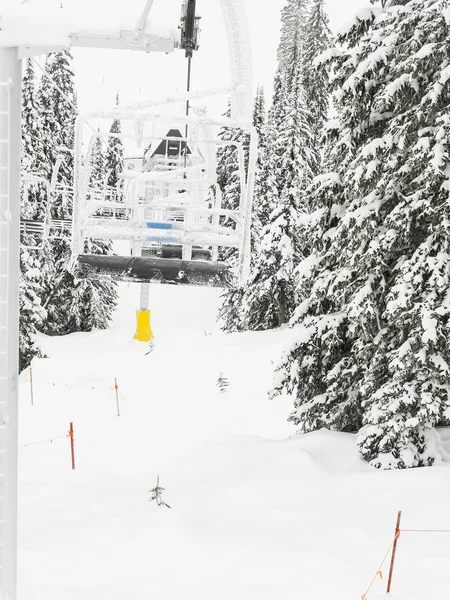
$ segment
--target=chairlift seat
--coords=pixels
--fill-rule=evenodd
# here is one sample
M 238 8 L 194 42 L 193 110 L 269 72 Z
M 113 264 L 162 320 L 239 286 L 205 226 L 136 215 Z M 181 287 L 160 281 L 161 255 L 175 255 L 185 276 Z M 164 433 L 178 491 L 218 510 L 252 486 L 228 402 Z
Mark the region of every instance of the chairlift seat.
M 153 256 L 163 258 L 177 258 L 181 259 L 183 250 L 182 246 L 178 244 L 162 244 L 149 247 L 144 247 L 142 250 L 142 256 Z M 212 250 L 198 246 L 194 246 L 192 249 L 192 260 L 199 260 L 212 261 Z
M 130 280 L 138 282 L 157 282 L 175 284 L 220 287 L 230 288 L 235 285 L 234 277 L 230 270 L 229 265 L 225 263 L 200 260 L 184 260 L 173 258 L 145 257 L 132 257 L 80 254 L 78 258 L 79 268 L 77 275 L 82 278 L 114 278 L 122 280 Z

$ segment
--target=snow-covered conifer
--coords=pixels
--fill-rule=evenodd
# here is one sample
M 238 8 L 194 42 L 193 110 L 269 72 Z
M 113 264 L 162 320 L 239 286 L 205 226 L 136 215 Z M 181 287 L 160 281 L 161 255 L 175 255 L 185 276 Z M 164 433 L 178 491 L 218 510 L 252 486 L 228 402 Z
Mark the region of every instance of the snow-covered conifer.
M 105 329 L 109 326 L 114 312 L 117 306 L 118 295 L 117 290 L 117 282 L 113 281 L 98 279 L 75 279 L 74 282 L 73 296 L 74 300 L 72 305 L 68 309 L 67 319 L 68 329 L 71 331 L 82 331 L 87 332 L 96 329 Z M 112 254 L 111 243 L 107 241 L 96 241 L 90 240 L 86 242 L 85 252 L 89 254 Z
M 301 302 L 292 321 L 298 326 L 296 340 L 285 356 L 276 389 L 293 393 L 296 408 L 291 418 L 304 432 L 324 427 L 346 431 L 360 430 L 358 445 L 363 457 L 379 468 L 401 468 L 432 464 L 436 457 L 433 428 L 450 422 L 448 383 L 450 359 L 448 340 L 450 266 L 449 149 L 450 123 L 447 109 L 450 102 L 447 49 L 450 39 L 445 0 L 392 1 L 361 12 L 338 38 L 339 46 L 324 58 L 332 75 L 333 98 L 338 117 L 327 129 L 335 138 L 331 160 L 334 171 L 316 179 L 311 190 L 309 219 L 313 248 L 301 266 L 299 294 Z
M 22 242 L 20 262 L 21 272 L 19 290 L 20 324 L 19 330 L 20 338 L 20 370 L 27 368 L 33 357 L 41 355 L 36 339 L 37 330 L 41 328 L 46 314 L 41 304 L 42 289 L 40 284 L 42 275 L 42 260 L 37 250 L 31 249 L 42 241 L 39 237 L 27 234 L 22 236 Z M 37 104 L 36 78 L 32 61 L 27 59 L 23 80 L 22 111 L 22 170 L 28 174 L 39 174 L 44 158 L 42 154 L 41 131 L 41 124 Z M 45 215 L 44 194 L 39 185 L 23 185 L 22 189 L 21 206 L 22 217 L 33 220 L 43 220 Z
M 257 131 L 259 139 L 259 149 L 256 173 L 255 191 L 253 214 L 251 247 L 252 255 L 257 251 L 258 240 L 262 230 L 262 221 L 267 219 L 265 212 L 263 194 L 259 193 L 260 183 L 260 178 L 265 171 L 263 168 L 264 154 L 266 146 L 266 139 L 265 135 L 266 125 L 265 98 L 263 88 L 258 87 L 254 102 L 253 123 Z M 218 180 L 224 190 L 224 205 L 228 208 L 238 209 L 240 200 L 240 184 L 238 166 L 238 156 L 234 147 L 224 147 L 221 151 L 218 169 Z M 244 290 L 240 288 L 228 290 L 222 295 L 223 303 L 219 313 L 222 320 L 224 330 L 229 331 L 239 330 L 243 328 L 241 315 Z M 222 129 L 221 136 L 225 139 L 233 139 L 242 141 L 246 160 L 248 162 L 248 154 L 249 140 L 247 135 L 239 129 Z M 236 256 L 236 251 L 228 252 L 221 258 L 229 260 L 231 256 Z
M 283 83 L 288 93 L 291 91 L 291 83 L 295 83 L 299 61 L 303 62 L 304 44 L 306 37 L 305 33 L 310 0 L 287 0 L 286 4 L 282 10 L 281 17 L 282 24 L 278 49 L 277 53 L 278 59 L 279 71 L 283 76 Z
M 73 290 L 73 301 L 68 310 L 67 318 L 68 328 L 72 331 L 90 331 L 94 329 L 104 329 L 108 327 L 113 313 L 117 306 L 117 282 L 113 281 L 95 279 L 75 280 Z M 105 170 L 105 159 L 102 140 L 99 136 L 95 142 L 92 150 L 90 180 L 91 186 L 99 191 L 103 189 L 106 175 Z M 112 254 L 112 242 L 108 240 L 87 240 L 84 250 L 86 254 L 98 254 L 107 255 Z
M 253 115 L 253 124 L 258 134 L 259 144 L 259 148 L 264 148 L 266 144 L 266 138 L 265 140 L 266 130 L 266 104 L 264 88 L 262 86 L 258 86 L 257 89 L 254 102 Z
M 282 29 L 278 52 L 279 63 L 274 82 L 273 102 L 269 112 L 266 137 L 267 142 L 263 152 L 256 190 L 255 210 L 259 233 L 253 256 L 251 274 L 247 288 L 232 297 L 232 307 L 228 297 L 221 313 L 225 320 L 225 326 L 234 329 L 267 329 L 285 324 L 291 317 L 296 304 L 295 281 L 295 270 L 304 253 L 303 244 L 300 234 L 300 218 L 305 209 L 304 191 L 318 171 L 320 160 L 320 151 L 312 125 L 313 118 L 308 106 L 309 97 L 305 87 L 305 56 L 312 61 L 312 54 L 305 55 L 305 26 L 308 15 L 309 2 L 305 0 L 289 0 L 282 13 Z
M 98 189 L 102 189 L 104 185 L 104 180 L 106 175 L 105 162 L 105 158 L 103 148 L 103 142 L 102 138 L 98 137 L 95 142 L 92 151 L 91 162 L 90 166 L 91 170 L 90 175 L 90 182 L 93 187 Z
M 42 118 L 43 142 L 48 178 L 50 179 L 54 166 L 59 158 L 63 160 L 58 175 L 58 183 L 60 187 L 69 187 L 73 186 L 74 144 L 74 127 L 77 114 L 73 67 L 72 62 L 73 60 L 69 50 L 48 55 L 45 64 L 45 75 L 41 79 L 39 90 L 39 108 Z M 72 208 L 67 199 L 61 197 L 53 208 L 54 215 L 60 218 L 68 218 Z
M 310 124 L 314 140 L 312 148 L 320 154 L 321 146 L 321 139 L 323 132 L 323 127 L 328 117 L 330 106 L 330 101 L 327 72 L 323 65 L 317 65 L 316 60 L 330 47 L 331 39 L 328 16 L 325 10 L 325 0 L 310 0 L 310 5 L 306 21 L 303 57 L 303 86 L 305 93 L 305 103 L 311 118 Z M 316 166 L 319 166 L 319 159 Z M 317 170 L 314 174 L 318 174 Z
M 122 140 L 116 137 L 110 137 L 108 140 L 108 145 L 105 158 L 105 169 L 108 176 L 107 182 L 108 186 L 117 189 L 119 184 L 119 175 L 124 171 L 124 150 Z M 114 119 L 110 129 L 110 133 L 121 135 L 121 124 L 119 119 Z M 117 107 L 119 104 L 119 96 L 117 93 L 116 102 Z
M 22 170 L 26 173 L 38 173 L 40 164 L 46 159 L 43 154 L 42 141 L 42 135 L 41 116 L 39 112 L 37 93 L 37 82 L 33 63 L 31 59 L 27 59 L 24 72 L 22 87 Z
M 42 327 L 46 314 L 45 310 L 42 306 L 40 296 L 40 281 L 41 277 L 40 262 L 36 257 L 34 252 L 22 247 L 20 260 L 21 274 L 19 284 L 19 302 L 20 316 L 19 339 L 20 365 L 20 370 L 25 369 L 30 363 L 33 358 L 42 355 L 36 338 L 38 330 Z
M 271 138 L 270 133 L 261 174 L 260 197 L 262 212 L 268 213 L 267 223 L 261 233 L 261 239 L 254 257 L 249 284 L 242 297 L 241 328 L 256 330 L 278 327 L 288 322 L 292 315 L 296 304 L 295 279 L 295 269 L 302 256 L 301 240 L 299 234 L 300 218 L 304 210 L 304 190 L 313 177 L 317 157 L 312 148 L 313 135 L 310 126 L 310 116 L 305 108 L 302 81 L 302 65 L 299 59 L 294 75 L 295 82 L 291 82 L 291 89 L 288 94 L 285 90 L 283 111 L 285 116 L 277 137 Z M 269 132 L 273 125 L 269 122 Z
M 267 122 L 266 107 L 264 89 L 259 86 L 255 98 L 253 114 L 253 123 L 258 135 L 258 155 L 255 179 L 255 190 L 253 208 L 252 237 L 252 252 L 255 252 L 255 246 L 263 228 L 267 221 L 268 214 L 267 209 L 264 204 L 264 176 L 268 173 L 264 166 L 267 146 Z
M 244 153 L 244 160 L 248 160 L 246 155 L 248 154 L 248 136 L 240 127 L 235 127 L 223 126 L 220 131 L 218 137 L 224 144 L 219 146 L 217 154 L 217 182 L 222 194 L 222 208 L 229 210 L 237 210 L 240 204 L 241 190 L 241 184 L 239 168 L 239 155 L 237 147 L 230 142 L 234 142 L 242 144 Z M 237 251 L 232 248 L 222 248 L 218 251 L 220 260 L 225 260 L 231 263 L 235 263 L 237 256 Z M 221 217 L 222 224 L 230 224 L 229 217 Z M 224 116 L 230 117 L 231 113 L 230 103 Z
M 61 161 L 57 179 L 57 188 L 52 196 L 50 212 L 53 219 L 70 220 L 72 216 L 73 196 L 74 142 L 74 129 L 77 112 L 72 57 L 68 50 L 48 55 L 45 64 L 45 74 L 41 79 L 38 93 L 42 127 L 42 144 L 45 161 L 41 171 L 50 182 L 56 162 Z M 68 307 L 73 307 L 73 277 L 67 270 L 70 254 L 70 229 L 61 232 L 57 239 L 51 239 L 44 257 L 45 267 L 42 274 L 43 304 L 48 311 L 44 329 L 49 333 L 70 333 L 67 322 Z

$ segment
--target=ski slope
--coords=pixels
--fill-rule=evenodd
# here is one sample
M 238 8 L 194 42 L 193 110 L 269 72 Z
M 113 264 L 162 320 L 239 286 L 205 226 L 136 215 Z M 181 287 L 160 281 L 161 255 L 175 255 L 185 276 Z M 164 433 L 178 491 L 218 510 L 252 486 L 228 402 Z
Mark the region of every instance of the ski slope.
M 341 600 L 360 599 L 368 586 L 392 540 L 397 511 L 402 509 L 404 528 L 450 529 L 450 465 L 403 472 L 378 472 L 358 459 L 354 436 L 323 431 L 298 437 L 286 419 L 293 404 L 288 397 L 270 402 L 265 395 L 271 384 L 273 371 L 289 332 L 281 331 L 224 335 L 216 322 L 219 292 L 214 289 L 151 285 L 153 329 L 157 340 L 153 350 L 131 339 L 140 286 L 122 284 L 119 308 L 110 330 L 41 340 L 48 357 L 33 362 L 34 403 L 31 407 L 28 371 L 20 376 L 20 446 L 64 436 L 71 420 L 75 430 L 76 471 L 71 471 L 69 439 L 63 438 L 20 448 L 19 527 L 19 592 L 21 600 L 139 600 L 143 598 L 213 600 Z M 450 534 L 403 533 L 399 541 L 393 598 L 404 600 L 430 600 L 447 597 L 450 590 Z M 148 502 L 159 473 L 169 509 Z M 388 564 L 367 595 L 367 600 L 384 597 Z M 114 377 L 119 384 L 121 417 L 117 417 Z M 221 372 L 230 384 L 222 394 L 216 383 Z M 443 447 L 450 447 L 450 431 L 440 431 Z

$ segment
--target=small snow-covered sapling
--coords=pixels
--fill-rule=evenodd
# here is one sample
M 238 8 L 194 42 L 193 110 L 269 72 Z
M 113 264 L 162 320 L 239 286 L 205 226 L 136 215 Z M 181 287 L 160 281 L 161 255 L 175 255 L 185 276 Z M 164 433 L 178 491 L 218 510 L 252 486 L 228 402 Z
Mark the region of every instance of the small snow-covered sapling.
M 165 488 L 160 487 L 159 483 L 160 479 L 159 474 L 157 477 L 157 486 L 149 491 L 153 494 L 149 501 L 156 501 L 159 507 L 160 506 L 164 506 L 170 509 L 171 508 L 167 503 L 162 500 L 162 492 L 165 491 Z
M 221 393 L 224 393 L 229 385 L 229 383 L 228 379 L 224 376 L 222 372 L 221 372 L 217 381 L 217 385 Z

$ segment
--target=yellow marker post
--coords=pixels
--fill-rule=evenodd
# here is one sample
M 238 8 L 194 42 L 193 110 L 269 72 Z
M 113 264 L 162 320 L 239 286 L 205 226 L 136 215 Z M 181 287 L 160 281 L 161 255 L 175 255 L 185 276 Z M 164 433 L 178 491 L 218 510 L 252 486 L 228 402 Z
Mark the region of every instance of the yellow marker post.
M 153 333 L 151 327 L 151 320 L 150 322 L 151 310 L 144 311 L 136 310 L 137 326 L 136 332 L 133 339 L 143 342 L 150 342 L 154 338 Z

